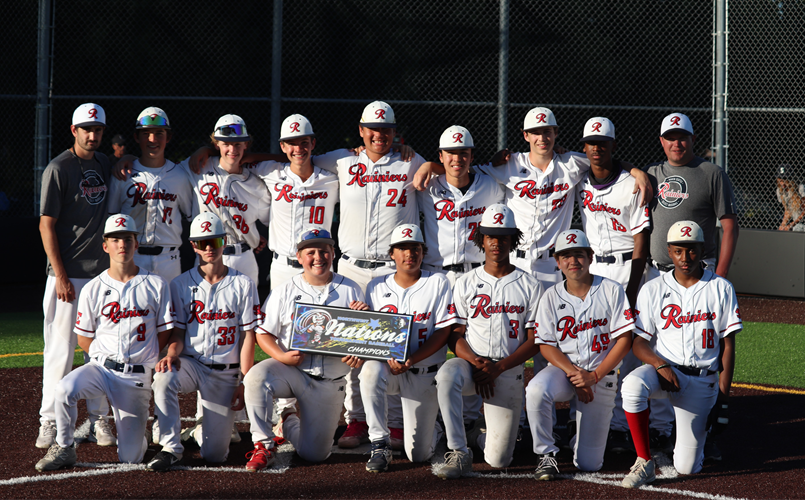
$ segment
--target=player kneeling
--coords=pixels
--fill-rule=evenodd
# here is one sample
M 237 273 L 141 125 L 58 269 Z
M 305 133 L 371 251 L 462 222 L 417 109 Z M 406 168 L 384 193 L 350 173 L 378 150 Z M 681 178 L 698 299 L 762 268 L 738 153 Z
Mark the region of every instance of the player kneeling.
M 243 388 L 239 383 L 240 375 L 249 371 L 254 361 L 254 330 L 257 320 L 254 310 L 260 307 L 255 284 L 249 277 L 223 264 L 223 253 L 226 235 L 222 222 L 215 214 L 204 212 L 194 218 L 190 230 L 190 239 L 200 264 L 173 280 L 170 286 L 174 309 L 175 325 L 166 356 L 157 363 L 153 386 L 156 413 L 160 426 L 160 442 L 162 449 L 145 467 L 152 471 L 167 471 L 181 460 L 184 448 L 181 442 L 181 422 L 178 394 L 199 392 L 204 425 L 195 428 L 194 436 L 200 447 L 200 454 L 207 462 L 220 463 L 227 459 L 231 436 L 227 429 L 233 429 L 234 411 L 243 408 Z
M 620 284 L 609 279 L 589 274 L 593 253 L 586 235 L 577 229 L 561 232 L 557 239 L 555 259 L 566 280 L 549 288 L 540 301 L 537 316 L 537 343 L 543 356 L 550 364 L 534 376 L 526 388 L 526 406 L 533 439 L 534 451 L 541 459 L 535 474 L 536 480 L 553 480 L 559 473 L 555 457 L 559 450 L 552 433 L 552 409 L 555 402 L 577 399 L 576 412 L 576 433 L 572 440 L 575 466 L 584 471 L 597 471 L 602 467 L 604 454 L 617 391 L 617 368 L 631 347 L 631 330 L 634 322 L 629 303 Z
M 534 330 L 537 307 L 543 288 L 537 280 L 510 263 L 509 254 L 520 242 L 523 233 L 516 227 L 512 211 L 502 203 L 488 206 L 473 240 L 485 253 L 485 264 L 461 276 L 456 282 L 454 298 L 459 321 L 467 324 L 455 326 L 447 342 L 457 357 L 446 361 L 436 376 L 439 405 L 444 420 L 448 446 L 451 451 L 446 454 L 447 464 L 436 473 L 443 479 L 454 479 L 471 472 L 473 455 L 468 446 L 477 446 L 484 450 L 485 461 L 494 467 L 507 467 L 512 460 L 523 402 L 523 377 L 524 363 L 538 352 Z M 463 396 L 477 393 L 483 396 L 487 434 L 471 433 L 468 439 L 462 419 Z
M 636 357 L 646 364 L 632 371 L 624 380 L 622 389 L 623 405 L 638 457 L 630 472 L 621 483 L 624 487 L 635 488 L 655 480 L 655 465 L 649 449 L 648 400 L 655 398 L 668 398 L 673 406 L 676 419 L 676 441 L 673 457 L 675 469 L 682 474 L 698 473 L 702 467 L 709 412 L 717 400 L 724 406 L 728 398 L 734 369 L 735 349 L 734 337 L 742 328 L 737 298 L 732 284 L 701 265 L 704 246 L 703 230 L 694 221 L 680 221 L 670 227 L 667 237 L 667 248 L 675 269 L 647 283 L 640 292 L 637 300 L 633 351 Z M 723 369 L 718 376 L 719 365 Z
M 38 471 L 55 470 L 74 465 L 77 460 L 74 439 L 78 400 L 106 396 L 112 405 L 116 424 L 119 461 L 127 463 L 141 463 L 147 447 L 145 434 L 151 390 L 151 375 L 161 347 L 167 343 L 172 325 L 170 293 L 165 279 L 137 267 L 133 261 L 138 245 L 136 238 L 138 232 L 133 218 L 119 213 L 106 219 L 103 237 L 103 250 L 110 255 L 110 267 L 84 286 L 80 293 L 74 330 L 80 346 L 91 358 L 90 362 L 72 371 L 59 382 L 55 390 L 57 438 L 45 457 L 35 465 Z
M 299 456 L 310 462 L 320 462 L 329 457 L 345 396 L 345 377 L 350 369 L 362 366 L 363 360 L 353 356 L 337 357 L 288 350 L 292 336 L 293 318 L 296 302 L 360 309 L 367 309 L 361 289 L 355 282 L 331 271 L 334 254 L 334 241 L 325 229 L 312 229 L 299 236 L 296 256 L 304 271 L 272 291 L 264 305 L 265 320 L 258 328 L 256 338 L 258 345 L 272 358 L 263 361 L 254 366 L 244 379 L 246 407 L 251 424 L 251 432 L 255 448 L 246 456 L 251 458 L 245 467 L 249 471 L 258 471 L 271 465 L 274 460 L 273 451 L 275 434 L 272 429 L 271 421 L 274 398 L 296 398 L 302 415 L 300 419 L 293 408 L 284 409 L 280 423 L 283 437 L 291 442 Z
M 413 224 L 403 224 L 396 227 L 392 233 L 389 254 L 396 264 L 396 274 L 374 278 L 367 287 L 367 299 L 371 309 L 384 312 L 413 315 L 412 334 L 408 340 L 408 358 L 404 365 L 393 359 L 387 361 L 367 360 L 359 374 L 361 395 L 365 408 L 372 448 L 371 457 L 366 466 L 367 471 L 374 472 L 386 471 L 391 460 L 390 433 L 388 425 L 387 394 L 401 394 L 404 429 L 404 449 L 409 460 L 420 463 L 431 458 L 440 435 L 435 429 L 439 406 L 434 378 L 440 366 L 445 362 L 450 325 L 456 323 L 456 313 L 448 280 L 444 275 L 421 270 L 421 263 L 427 250 L 420 228 Z

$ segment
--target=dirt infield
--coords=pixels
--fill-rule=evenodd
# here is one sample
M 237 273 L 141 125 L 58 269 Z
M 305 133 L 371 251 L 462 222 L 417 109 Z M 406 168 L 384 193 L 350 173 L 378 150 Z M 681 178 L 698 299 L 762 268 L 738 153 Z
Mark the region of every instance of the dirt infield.
M 563 478 L 552 482 L 537 482 L 529 477 L 537 463 L 528 446 L 517 450 L 513 464 L 505 470 L 491 469 L 477 454 L 474 463 L 475 476 L 455 481 L 443 481 L 432 474 L 430 464 L 412 464 L 397 455 L 388 473 L 376 475 L 365 471 L 366 454 L 334 454 L 323 464 L 312 465 L 290 454 L 290 467 L 282 473 L 244 473 L 243 468 L 251 443 L 246 426 L 241 427 L 242 442 L 233 446 L 227 463 L 207 466 L 198 454 L 198 448 L 187 448 L 183 464 L 190 468 L 163 474 L 145 472 L 141 465 L 126 468 L 117 466 L 116 450 L 83 443 L 78 449 L 79 465 L 69 470 L 43 474 L 35 472 L 34 464 L 46 453 L 34 447 L 41 382 L 41 368 L 0 370 L 0 403 L 5 410 L 0 418 L 6 431 L 0 437 L 4 452 L 0 461 L 0 498 L 387 498 L 805 498 L 805 453 L 801 444 L 805 442 L 805 396 L 740 388 L 733 389 L 730 427 L 718 441 L 725 459 L 707 464 L 701 474 L 678 477 L 665 454 L 656 457 L 662 473 L 649 489 L 630 491 L 617 486 L 635 459 L 633 454 L 606 455 L 603 470 L 595 474 L 578 474 L 567 452 L 558 458 Z M 740 298 L 744 320 L 804 323 L 802 302 Z M 193 395 L 182 400 L 183 414 L 191 414 L 195 407 Z M 159 449 L 152 444 L 145 458 L 150 459 Z M 87 418 L 82 402 L 78 422 Z M 559 411 L 559 422 L 566 420 L 566 410 Z

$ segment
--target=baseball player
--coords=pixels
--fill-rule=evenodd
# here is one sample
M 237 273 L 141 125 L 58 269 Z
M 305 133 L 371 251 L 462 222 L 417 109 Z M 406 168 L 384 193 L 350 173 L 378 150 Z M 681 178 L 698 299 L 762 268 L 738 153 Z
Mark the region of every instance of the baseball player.
M 76 318 L 77 299 L 83 287 L 108 266 L 102 250 L 102 233 L 107 214 L 107 193 L 110 171 L 108 158 L 97 151 L 106 126 L 105 112 L 101 106 L 93 103 L 79 105 L 73 113 L 71 131 L 75 139 L 73 146 L 52 160 L 44 171 L 42 180 L 39 230 L 48 260 L 46 285 L 43 302 L 44 322 L 43 334 L 44 338 L 42 401 L 40 411 L 40 426 L 36 444 L 37 448 L 50 448 L 56 437 L 55 389 L 60 380 L 72 370 L 77 339 L 73 329 Z M 103 418 L 109 410 L 106 400 L 100 397 L 87 399 L 87 408 L 95 430 L 89 434 L 101 445 L 115 445 L 115 439 L 108 423 Z
M 110 267 L 84 286 L 79 297 L 74 329 L 80 346 L 91 358 L 90 362 L 71 372 L 60 381 L 55 391 L 57 438 L 45 457 L 35 465 L 38 471 L 56 470 L 76 464 L 74 437 L 78 400 L 106 395 L 112 405 L 116 424 L 119 461 L 127 463 L 140 463 L 147 448 L 145 434 L 151 390 L 151 371 L 156 363 L 159 350 L 167 341 L 172 326 L 170 293 L 165 279 L 136 266 L 133 261 L 137 246 L 137 226 L 130 216 L 119 214 L 107 218 L 104 228 L 102 249 L 109 254 Z
M 702 261 L 721 277 L 726 277 L 737 245 L 738 229 L 733 189 L 729 178 L 722 168 L 695 155 L 693 149 L 696 137 L 690 119 L 682 113 L 672 113 L 664 118 L 661 125 L 660 141 L 666 156 L 666 161 L 647 166 L 646 171 L 650 176 L 655 188 L 656 197 L 651 206 L 654 230 L 650 249 L 651 257 L 647 280 L 652 279 L 672 269 L 672 261 L 668 255 L 663 238 L 673 224 L 680 220 L 694 220 L 704 231 L 705 245 Z M 716 264 L 717 238 L 717 221 L 721 224 L 723 231 L 718 259 Z
M 634 354 L 646 364 L 628 374 L 623 384 L 623 403 L 638 458 L 621 485 L 632 489 L 655 480 L 655 465 L 650 453 L 648 419 L 648 400 L 652 398 L 668 398 L 672 403 L 676 418 L 676 442 L 673 456 L 675 469 L 683 475 L 701 471 L 708 416 L 716 401 L 727 411 L 735 358 L 735 335 L 743 328 L 736 294 L 731 283 L 701 266 L 706 240 L 702 228 L 694 221 L 678 221 L 667 232 L 667 251 L 675 269 L 645 284 L 639 295 L 636 307 Z
M 351 356 L 341 358 L 289 350 L 293 324 L 293 313 L 296 302 L 365 309 L 363 293 L 355 282 L 331 271 L 334 254 L 334 241 L 327 230 L 320 228 L 304 232 L 298 241 L 296 258 L 303 266 L 303 274 L 296 275 L 288 282 L 272 291 L 264 305 L 265 320 L 257 329 L 256 342 L 271 358 L 260 362 L 249 371 L 244 379 L 246 406 L 251 424 L 252 438 L 256 448 L 247 455 L 246 471 L 259 471 L 273 464 L 274 433 L 271 422 L 274 398 L 297 398 L 302 417 L 295 412 L 282 412 L 280 424 L 284 438 L 289 440 L 302 458 L 312 462 L 321 462 L 329 456 L 344 399 L 345 376 L 351 368 L 361 366 L 364 360 Z
M 435 432 L 436 420 L 439 409 L 435 378 L 438 369 L 445 362 L 447 349 L 446 344 L 452 325 L 457 322 L 456 310 L 453 304 L 450 283 L 444 275 L 421 270 L 421 263 L 427 251 L 421 230 L 415 224 L 403 224 L 396 227 L 392 233 L 389 253 L 396 265 L 396 273 L 372 279 L 367 290 L 368 305 L 373 310 L 392 313 L 409 314 L 414 316 L 408 343 L 408 358 L 404 364 L 392 359 L 386 361 L 366 360 L 359 376 L 361 395 L 364 402 L 372 449 L 371 457 L 366 466 L 367 471 L 374 472 L 386 471 L 391 460 L 390 433 L 387 423 L 387 394 L 397 394 L 401 396 L 403 414 L 404 448 L 408 459 L 414 462 L 424 462 L 432 456 L 440 433 Z
M 153 384 L 156 413 L 161 424 L 160 442 L 162 449 L 146 466 L 147 470 L 166 471 L 182 459 L 183 449 L 180 438 L 181 428 L 178 394 L 199 391 L 204 425 L 196 428 L 195 439 L 199 443 L 201 456 L 208 462 L 217 463 L 225 461 L 229 453 L 230 434 L 220 430 L 232 428 L 235 414 L 228 408 L 242 406 L 243 397 L 239 374 L 248 372 L 254 360 L 254 331 L 259 300 L 255 283 L 236 270 L 227 268 L 223 263 L 226 234 L 220 219 L 212 213 L 205 212 L 198 215 L 191 224 L 190 238 L 201 265 L 184 273 L 170 284 L 175 324 L 166 356 L 157 363 Z
M 552 434 L 553 423 L 552 410 L 555 402 L 577 399 L 575 417 L 577 431 L 571 442 L 574 452 L 574 464 L 582 471 L 598 471 L 602 465 L 617 387 L 617 367 L 631 347 L 631 332 L 634 321 L 631 308 L 621 285 L 612 280 L 590 274 L 594 254 L 589 239 L 580 230 L 568 230 L 559 234 L 554 258 L 567 280 L 548 289 L 540 300 L 537 316 L 537 342 L 544 357 L 551 364 L 534 376 L 526 388 L 526 404 L 535 452 L 541 459 L 535 474 L 536 480 L 553 480 L 559 473 L 555 455 L 559 450 Z
M 138 237 L 139 246 L 135 259 L 135 265 L 161 276 L 169 283 L 181 273 L 179 251 L 182 241 L 181 235 L 182 229 L 181 217 L 190 218 L 193 212 L 194 191 L 183 169 L 165 158 L 165 148 L 171 137 L 172 131 L 167 114 L 161 108 L 149 107 L 141 112 L 137 119 L 134 138 L 141 148 L 141 157 L 133 162 L 131 174 L 123 181 L 112 177 L 108 209 L 110 213 L 123 213 L 132 216 L 141 232 Z
M 444 479 L 455 479 L 472 471 L 472 450 L 467 446 L 477 446 L 484 450 L 485 461 L 494 467 L 506 467 L 512 460 L 523 401 L 523 371 L 525 361 L 537 353 L 534 330 L 537 307 L 543 288 L 539 281 L 511 264 L 509 255 L 523 237 L 516 225 L 512 211 L 503 204 L 495 204 L 487 207 L 474 240 L 475 244 L 483 248 L 486 258 L 484 266 L 474 269 L 459 278 L 454 289 L 454 299 L 459 320 L 450 337 L 449 344 L 456 357 L 447 361 L 439 370 L 436 377 L 439 405 L 444 421 L 449 451 L 446 455 L 446 464 L 437 474 Z M 470 436 L 466 434 L 462 419 L 462 395 L 479 394 L 483 397 L 487 433 L 480 436 L 480 427 L 474 427 Z

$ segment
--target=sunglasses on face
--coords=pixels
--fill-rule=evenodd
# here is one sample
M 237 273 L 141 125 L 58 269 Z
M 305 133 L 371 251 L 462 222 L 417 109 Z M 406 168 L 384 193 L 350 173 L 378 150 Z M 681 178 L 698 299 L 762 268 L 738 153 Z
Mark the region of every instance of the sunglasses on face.
M 197 249 L 204 250 L 209 246 L 215 249 L 221 248 L 224 244 L 224 237 L 216 237 L 218 238 L 213 238 L 195 241 L 194 244 Z

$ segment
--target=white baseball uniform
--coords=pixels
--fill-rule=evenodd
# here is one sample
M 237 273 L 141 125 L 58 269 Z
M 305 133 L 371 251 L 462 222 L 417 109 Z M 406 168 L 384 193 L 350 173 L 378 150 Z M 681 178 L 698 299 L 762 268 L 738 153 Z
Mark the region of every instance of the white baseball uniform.
M 416 462 L 426 461 L 433 455 L 438 437 L 434 430 L 439 408 L 435 378 L 438 369 L 445 362 L 447 350 L 446 344 L 438 351 L 402 374 L 393 375 L 386 361 L 367 360 L 361 369 L 360 378 L 361 397 L 364 401 L 370 440 L 374 442 L 382 440 L 388 443 L 390 434 L 387 419 L 387 394 L 400 394 L 402 403 L 404 438 L 404 449 L 409 460 Z M 392 313 L 409 314 L 414 316 L 408 341 L 408 355 L 415 353 L 434 332 L 458 322 L 448 279 L 443 275 L 423 270 L 420 279 L 412 286 L 403 289 L 395 280 L 394 274 L 373 279 L 368 286 L 367 295 L 368 304 L 373 310 Z
M 535 328 L 537 305 L 543 292 L 542 283 L 519 268 L 501 278 L 495 278 L 479 267 L 460 277 L 456 284 L 453 295 L 460 324 L 466 324 L 465 338 L 474 353 L 479 356 L 498 361 L 511 355 L 528 339 L 527 329 Z M 485 461 L 494 467 L 507 467 L 512 460 L 523 402 L 523 364 L 503 373 L 495 380 L 494 397 L 485 400 L 484 411 L 487 425 L 486 440 L 479 439 L 478 445 L 484 449 Z M 446 361 L 436 376 L 438 397 L 449 448 L 467 453 L 467 441 L 462 416 L 462 395 L 476 394 L 475 384 L 472 377 L 473 366 L 463 359 L 457 357 Z
M 267 448 L 273 448 L 272 412 L 274 398 L 296 398 L 300 407 L 301 419 L 289 419 L 283 427 L 283 434 L 293 445 L 297 452 L 303 459 L 313 462 L 323 461 L 329 456 L 344 400 L 345 377 L 351 368 L 341 361 L 340 357 L 306 353 L 300 366 L 288 366 L 273 358 L 262 361 L 253 367 L 244 378 L 245 400 L 250 422 L 253 442 L 263 442 Z M 256 333 L 274 335 L 281 349 L 288 350 L 292 334 L 293 313 L 297 302 L 321 304 L 330 306 L 347 307 L 353 301 L 364 301 L 364 295 L 356 282 L 334 273 L 331 283 L 323 287 L 313 287 L 301 275 L 297 275 L 283 285 L 271 292 L 263 308 L 266 320 L 257 328 Z
M 132 174 L 124 181 L 112 177 L 108 210 L 110 214 L 122 213 L 132 216 L 140 232 L 137 236 L 139 247 L 134 259 L 136 265 L 161 276 L 169 283 L 181 273 L 179 249 L 182 243 L 182 216 L 189 220 L 194 211 L 193 204 L 196 198 L 193 192 L 193 187 L 182 168 L 169 160 L 160 168 L 146 168 L 137 159 L 132 165 Z
M 588 371 L 594 371 L 610 352 L 609 347 L 615 343 L 615 339 L 624 334 L 631 335 L 634 319 L 623 288 L 616 281 L 594 275 L 593 283 L 584 300 L 565 291 L 565 281 L 547 289 L 540 302 L 537 315 L 537 344 L 543 344 L 558 348 L 576 366 Z M 594 400 L 586 404 L 576 400 L 576 416 L 577 432 L 571 443 L 574 449 L 574 465 L 584 471 L 598 471 L 602 465 L 617 387 L 617 365 L 611 372 L 601 378 L 593 388 Z M 554 441 L 552 409 L 555 402 L 577 399 L 575 388 L 561 368 L 550 365 L 534 376 L 526 388 L 526 404 L 535 454 L 554 454 L 560 450 Z
M 255 283 L 237 270 L 229 269 L 227 275 L 216 284 L 211 284 L 199 274 L 195 267 L 181 275 L 170 284 L 171 295 L 174 308 L 174 326 L 185 331 L 179 369 L 168 372 L 155 372 L 153 387 L 156 414 L 160 423 L 160 443 L 163 449 L 181 458 L 184 449 L 180 439 L 181 425 L 178 394 L 199 391 L 202 405 L 203 424 L 200 445 L 201 456 L 208 462 L 224 462 L 228 456 L 231 433 L 222 431 L 233 428 L 234 413 L 230 409 L 231 399 L 240 379 L 240 351 L 242 344 L 242 332 L 256 328 L 259 299 Z
M 452 287 L 459 276 L 483 263 L 485 259 L 483 252 L 471 241 L 487 207 L 496 203 L 502 203 L 505 195 L 501 186 L 492 178 L 486 174 L 476 174 L 465 193 L 448 183 L 445 174 L 432 179 L 426 191 L 417 192 L 417 200 L 419 208 L 423 215 L 423 233 L 429 252 L 423 257 L 423 268 L 435 272 L 446 274 Z M 446 265 L 451 269 L 444 269 Z
M 289 280 L 292 276 L 302 273 L 303 269 L 296 259 L 296 243 L 302 233 L 315 227 L 330 231 L 336 205 L 339 201 L 338 177 L 330 172 L 314 167 L 312 175 L 304 181 L 292 171 L 290 164 L 269 161 L 248 165 L 249 169 L 263 179 L 268 189 L 270 207 L 268 241 L 268 248 L 274 252 L 270 273 L 272 290 Z
M 125 283 L 112 279 L 106 270 L 89 282 L 82 290 L 79 298 L 74 332 L 78 335 L 94 339 L 89 348 L 90 363 L 78 368 L 63 378 L 56 388 L 56 403 L 57 443 L 62 447 L 73 445 L 78 400 L 106 395 L 112 405 L 116 424 L 119 461 L 127 463 L 141 463 L 147 447 L 145 436 L 151 390 L 151 371 L 155 366 L 159 352 L 158 333 L 172 328 L 171 303 L 168 285 L 162 277 L 141 269 L 139 274 Z
M 572 151 L 560 155 L 556 153 L 544 172 L 530 164 L 529 153 L 513 153 L 505 165 L 494 167 L 490 164 L 475 167 L 489 175 L 506 188 L 506 204 L 514 213 L 517 226 L 524 232 L 524 238 L 519 247 L 512 252 L 512 264 L 528 271 L 547 286 L 563 280 L 551 253 L 559 233 L 570 228 L 573 214 L 573 189 L 581 180 L 590 166 L 586 156 Z
M 212 212 L 221 219 L 227 234 L 227 246 L 225 247 L 223 261 L 227 267 L 236 269 L 252 279 L 255 283 L 259 283 L 258 266 L 252 249 L 258 247 L 260 238 L 255 223 L 258 219 L 268 226 L 269 196 L 264 182 L 248 168 L 243 168 L 242 174 L 230 174 L 220 167 L 218 157 L 211 157 L 200 169 L 199 174 L 195 174 L 190 170 L 186 160 L 180 164 L 185 170 L 193 184 L 199 212 Z M 193 213 L 194 218 L 199 213 Z
M 635 333 L 651 342 L 656 354 L 671 365 L 681 387 L 679 392 L 662 391 L 654 365 L 643 365 L 627 376 L 623 384 L 623 407 L 626 412 L 638 413 L 648 408 L 648 399 L 668 398 L 673 405 L 676 418 L 676 442 L 674 450 L 674 466 L 679 473 L 688 474 L 700 472 L 702 465 L 708 415 L 714 404 L 719 392 L 718 375 L 720 355 L 720 340 L 741 330 L 742 324 L 737 298 L 732 283 L 705 269 L 701 280 L 687 289 L 676 281 L 673 273 L 667 273 L 645 284 L 638 297 Z

